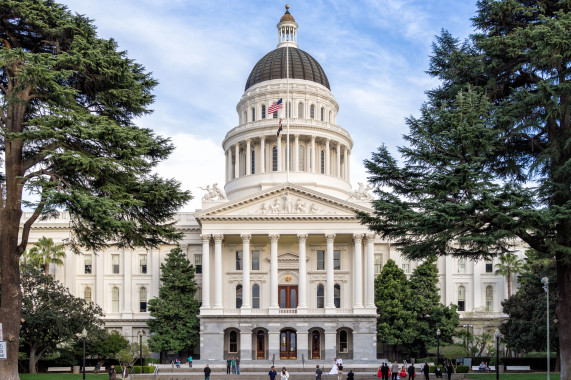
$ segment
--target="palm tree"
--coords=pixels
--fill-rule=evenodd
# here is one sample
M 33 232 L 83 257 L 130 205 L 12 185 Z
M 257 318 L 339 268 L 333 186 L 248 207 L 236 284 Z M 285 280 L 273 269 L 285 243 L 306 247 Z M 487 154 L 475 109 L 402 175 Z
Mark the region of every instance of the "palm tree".
M 30 250 L 24 253 L 24 261 L 36 267 L 44 269 L 46 275 L 49 275 L 49 264 L 52 263 L 59 266 L 64 264 L 63 260 L 66 256 L 63 244 L 55 244 L 52 238 L 41 237 L 38 241 Z
M 505 255 L 500 256 L 500 263 L 496 264 L 496 269 L 495 274 L 498 275 L 498 274 L 506 276 L 507 280 L 508 292 L 508 297 L 512 296 L 511 295 L 511 277 L 512 273 L 521 273 L 524 269 L 524 261 L 518 258 L 516 255 L 510 253 Z

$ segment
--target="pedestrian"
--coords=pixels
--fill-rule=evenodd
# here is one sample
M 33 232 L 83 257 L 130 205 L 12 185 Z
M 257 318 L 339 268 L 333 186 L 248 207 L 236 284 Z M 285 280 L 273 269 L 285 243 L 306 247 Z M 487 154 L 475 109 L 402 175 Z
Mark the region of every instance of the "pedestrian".
M 449 361 L 446 367 L 447 374 L 448 376 L 448 380 L 451 380 L 452 372 L 453 374 L 453 368 L 452 363 L 453 362 Z
M 236 374 L 236 357 L 232 357 L 231 364 L 231 366 L 232 374 Z
M 208 364 L 207 363 L 204 369 L 205 379 L 205 380 L 209 380 L 210 378 L 211 369 L 210 369 Z
M 405 366 L 403 365 L 400 371 L 399 375 L 400 379 L 404 380 L 407 376 L 407 374 Z
M 320 370 L 319 365 L 316 365 L 316 367 L 315 376 L 316 380 L 320 380 L 322 379 L 321 377 L 323 373 L 321 369 Z
M 441 378 L 443 377 L 441 368 L 439 367 L 441 366 L 436 366 L 435 371 L 435 377 L 437 378 Z
M 275 380 L 276 378 L 277 372 L 275 371 L 275 367 L 273 366 L 271 366 L 271 368 L 269 372 L 268 371 L 269 380 Z
M 347 375 L 347 380 L 354 380 L 354 372 L 353 374 L 352 370 L 349 370 L 348 374 Z
M 126 365 L 124 365 L 122 371 L 122 379 L 127 379 L 129 374 L 129 371 Z
M 382 380 L 388 380 L 388 373 L 389 369 L 387 363 L 383 363 L 382 368 L 381 367 Z
M 398 373 L 399 371 L 399 367 L 397 363 L 395 361 L 392 365 L 391 370 L 392 376 L 392 380 L 397 380 Z
M 239 357 L 236 357 L 236 369 L 238 376 L 240 373 L 240 361 Z
M 378 370 L 377 375 L 378 378 L 382 378 L 382 367 L 384 366 L 380 365 L 382 366 L 379 366 Z
M 193 360 L 192 356 L 189 356 L 188 359 L 189 368 L 192 368 L 192 360 Z
M 176 361 L 176 368 L 180 368 L 180 366 L 181 362 L 179 358 L 177 358 Z
M 334 359 L 334 362 L 332 368 L 328 374 L 331 375 L 338 375 L 338 372 L 337 359 Z
M 109 378 L 109 380 L 116 380 L 116 371 L 113 364 L 111 366 L 108 372 Z
M 287 368 L 283 367 L 280 376 L 281 374 L 281 376 L 280 380 L 288 380 L 289 378 L 289 374 L 286 369 Z
M 429 380 L 429 366 L 427 362 L 425 360 L 423 368 L 423 372 L 425 376 L 425 380 Z
M 229 356 L 226 362 L 227 366 L 227 370 L 226 374 L 230 374 L 231 368 L 231 359 Z
M 338 357 L 336 361 L 337 368 L 338 370 L 337 379 L 340 380 L 342 379 L 343 367 L 343 361 L 341 357 Z
M 411 364 L 408 368 L 408 380 L 413 380 L 416 375 L 415 374 L 415 368 L 413 364 L 411 362 Z

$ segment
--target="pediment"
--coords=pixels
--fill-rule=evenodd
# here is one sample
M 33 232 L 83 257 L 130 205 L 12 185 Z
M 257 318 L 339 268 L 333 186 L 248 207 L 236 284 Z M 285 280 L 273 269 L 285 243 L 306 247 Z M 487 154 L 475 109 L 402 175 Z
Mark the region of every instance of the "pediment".
M 363 206 L 298 186 L 292 184 L 279 186 L 215 207 L 197 212 L 196 216 L 198 220 L 215 219 L 321 219 L 325 218 L 344 219 L 355 219 L 356 211 L 370 212 L 371 210 Z

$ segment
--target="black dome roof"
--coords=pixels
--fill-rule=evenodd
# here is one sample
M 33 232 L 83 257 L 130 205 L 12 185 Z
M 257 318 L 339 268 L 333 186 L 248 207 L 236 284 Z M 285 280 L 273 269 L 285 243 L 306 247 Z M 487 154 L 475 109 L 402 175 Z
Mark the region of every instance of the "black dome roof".
M 245 90 L 256 84 L 269 80 L 278 79 L 286 79 L 286 47 L 281 47 L 270 52 L 260 59 L 254 67 L 251 72 L 246 83 Z M 326 87 L 330 90 L 329 82 L 320 64 L 311 56 L 306 52 L 297 48 L 289 47 L 289 78 L 296 79 L 304 79 L 318 83 Z

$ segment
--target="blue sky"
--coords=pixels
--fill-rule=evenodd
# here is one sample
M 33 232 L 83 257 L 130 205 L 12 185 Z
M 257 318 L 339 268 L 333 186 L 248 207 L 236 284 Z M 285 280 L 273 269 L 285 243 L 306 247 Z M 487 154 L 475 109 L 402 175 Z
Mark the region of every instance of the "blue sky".
M 284 12 L 285 1 L 135 0 L 59 0 L 72 10 L 93 19 L 101 38 L 114 38 L 129 57 L 144 65 L 160 83 L 155 92 L 154 114 L 136 121 L 139 125 L 153 129 L 159 134 L 171 137 L 177 148 L 171 157 L 159 166 L 158 172 L 165 177 L 175 177 L 196 197 L 184 210 L 189 212 L 199 207 L 203 192 L 199 187 L 216 182 L 224 184 L 224 157 L 221 144 L 226 132 L 238 124 L 236 105 L 243 93 L 246 80 L 255 63 L 268 52 L 276 48 L 278 37 L 276 25 Z M 416 114 L 425 97 L 424 92 L 438 84 L 426 74 L 433 38 L 444 28 L 463 40 L 472 32 L 471 18 L 475 12 L 475 1 L 454 0 L 287 1 L 298 25 L 298 46 L 318 60 L 328 76 L 332 92 L 339 104 L 338 124 L 350 132 L 355 144 L 352 153 L 352 185 L 367 178 L 362 163 L 382 142 L 394 151 L 403 143 L 401 136 L 407 132 L 405 117 Z

